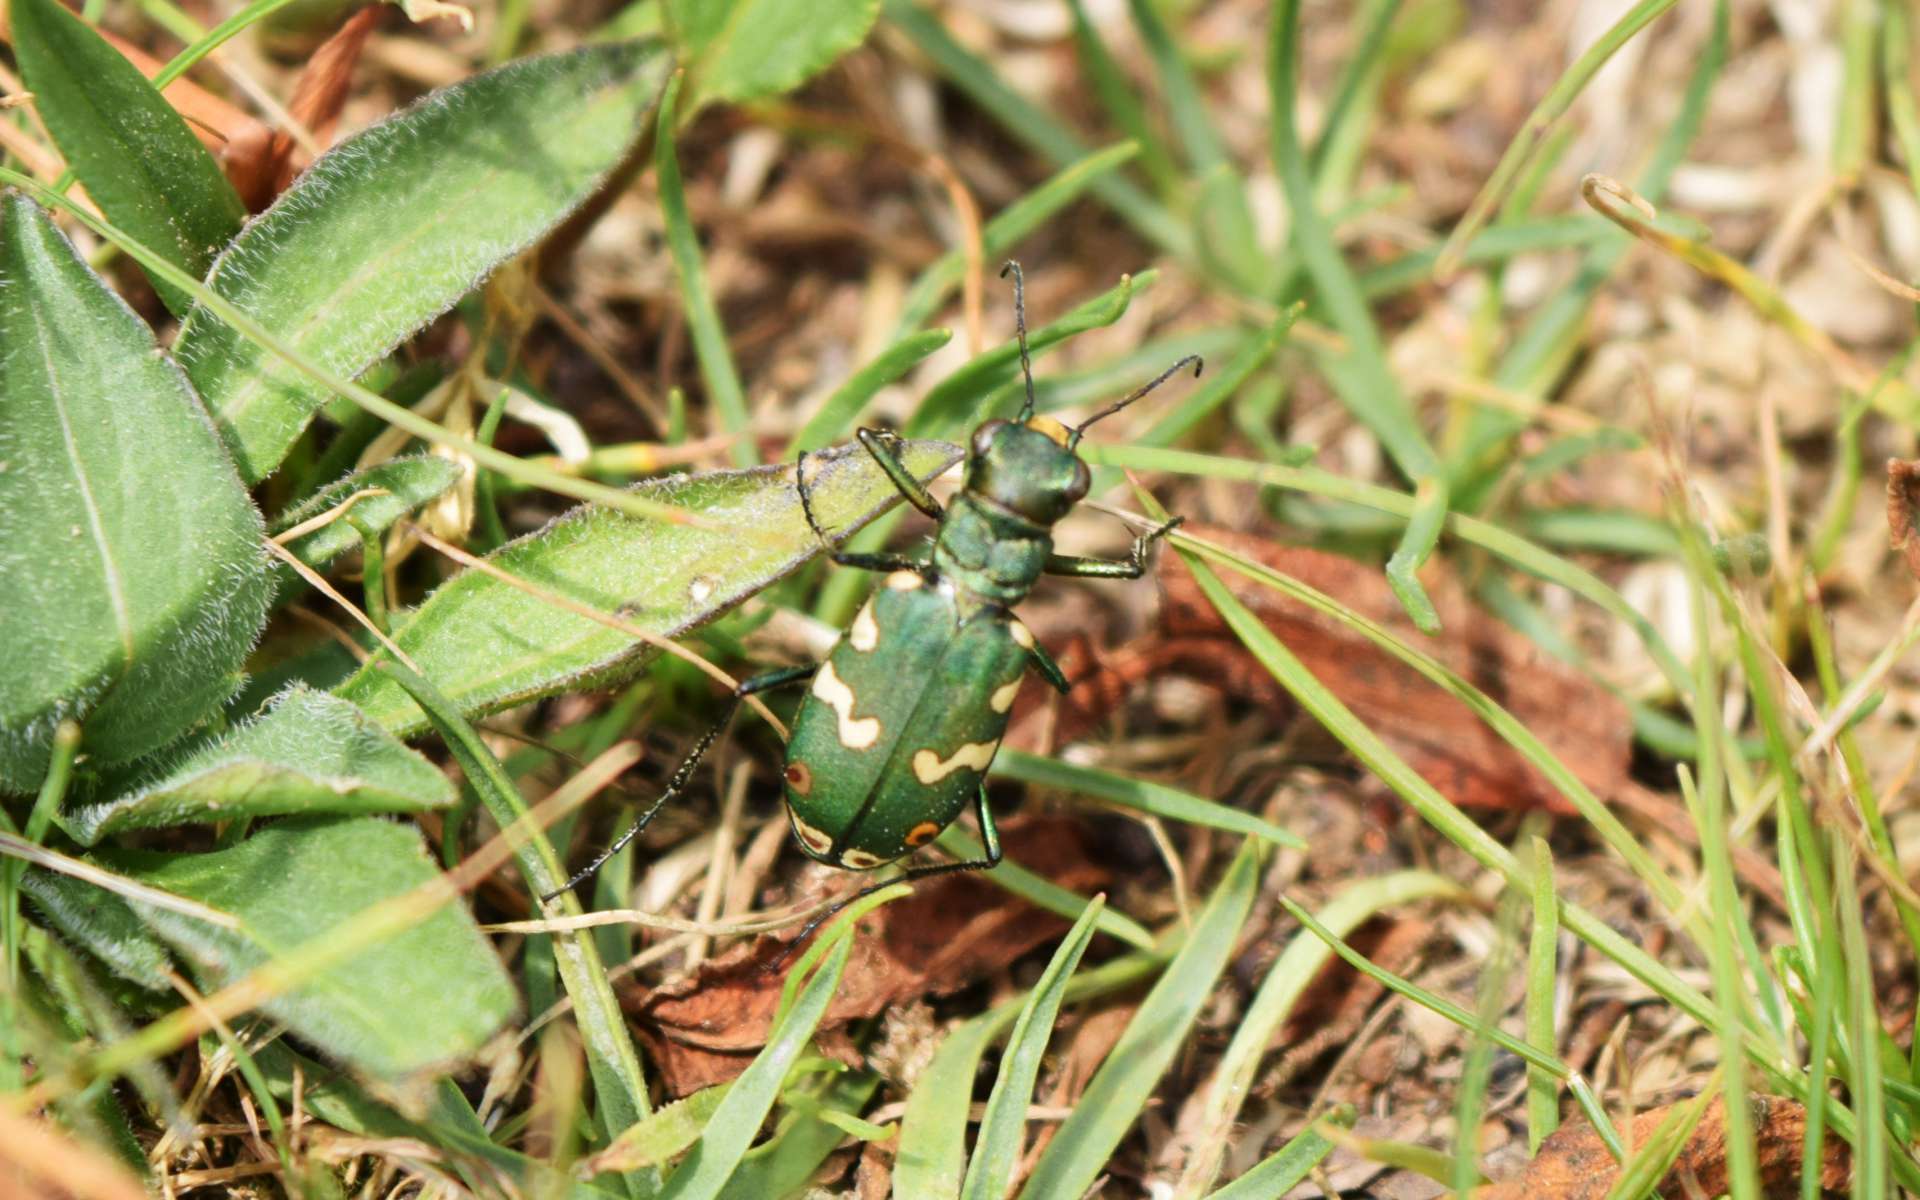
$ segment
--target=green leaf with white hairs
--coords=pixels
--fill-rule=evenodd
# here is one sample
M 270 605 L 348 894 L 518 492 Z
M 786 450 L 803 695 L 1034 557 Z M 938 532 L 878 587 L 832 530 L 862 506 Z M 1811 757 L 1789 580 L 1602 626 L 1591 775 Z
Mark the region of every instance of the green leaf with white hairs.
M 345 517 L 349 514 L 375 533 L 384 531 L 403 516 L 440 497 L 459 480 L 463 467 L 453 459 L 437 455 L 421 455 L 390 460 L 339 478 L 273 519 L 268 531 L 277 536 L 357 496 L 349 510 L 330 523 L 286 542 L 286 548 L 303 562 L 315 568 L 360 545 L 360 534 Z
M 667 477 L 640 485 L 635 491 L 695 514 L 712 528 L 645 520 L 595 507 L 581 507 L 488 555 L 489 564 L 537 588 L 624 620 L 658 637 L 676 637 L 726 611 L 808 562 L 822 547 L 803 517 L 791 465 Z M 395 642 L 463 713 L 473 715 L 626 677 L 652 658 L 654 648 L 623 632 L 478 570 L 467 570 L 440 587 L 394 633 Z M 806 471 L 815 514 L 835 537 L 855 530 L 900 501 L 899 493 L 869 455 L 855 444 L 806 457 Z M 369 663 L 335 690 L 402 735 L 423 728 L 424 716 L 399 685 Z M 900 448 L 909 469 L 922 480 L 937 475 L 959 457 L 959 448 L 941 442 L 914 442 Z
M 219 928 L 197 918 L 132 901 L 144 921 L 190 963 L 203 991 L 227 985 L 272 962 L 297 969 L 303 956 L 320 953 L 312 943 L 380 902 L 412 891 L 439 874 L 417 830 L 410 826 L 369 818 L 296 818 L 267 826 L 232 848 L 198 855 L 115 850 L 99 854 L 103 866 L 238 917 L 239 928 Z M 261 1010 L 336 1059 L 377 1076 L 393 1078 L 462 1061 L 474 1053 L 516 1011 L 519 999 L 495 952 L 461 906 L 441 906 L 391 937 L 326 964 L 296 987 L 261 1001 Z
M 87 950 L 119 976 L 154 991 L 169 991 L 172 963 L 167 947 L 153 935 L 122 897 L 85 881 L 55 871 L 31 868 L 21 876 L 20 889 L 44 921 L 69 941 Z
M 652 43 L 627 42 L 525 59 L 443 89 L 333 148 L 241 234 L 215 263 L 206 283 L 313 363 L 343 378 L 357 375 L 469 292 L 497 266 L 530 247 L 589 197 L 630 148 L 671 67 L 666 54 Z M 274 471 L 328 394 L 314 382 L 198 305 L 185 321 L 175 351 L 217 418 L 248 482 Z
M 207 414 L 179 371 L 156 346 L 148 327 L 81 261 L 41 209 L 25 198 L 11 194 L 0 212 L 0 461 L 0 612 L 6 613 L 6 667 L 0 671 L 0 793 L 38 787 L 56 725 L 70 717 L 84 726 L 82 749 L 95 767 L 125 761 L 159 748 L 213 712 L 238 686 L 240 665 L 265 617 L 269 596 L 259 519 Z
M 131 61 L 57 0 L 11 0 L 12 42 L 24 82 L 33 95 L 34 109 L 87 192 L 109 220 L 195 278 L 203 277 L 215 256 L 240 230 L 246 212 L 215 160 L 182 118 Z M 192 300 L 177 288 L 155 283 L 161 299 L 176 313 L 185 313 Z
M 790 91 L 862 43 L 879 15 L 880 0 L 670 0 L 668 7 L 682 61 L 688 64 L 694 80 L 694 104 L 688 104 L 688 113 L 709 100 L 741 102 Z
M 109 800 L 79 805 L 59 818 L 61 826 L 79 843 L 91 846 L 109 834 L 124 830 L 297 813 L 363 813 L 422 810 L 449 805 L 456 796 L 450 782 L 439 769 L 374 723 L 348 702 L 298 685 L 277 697 L 269 711 L 194 753 L 160 777 Z

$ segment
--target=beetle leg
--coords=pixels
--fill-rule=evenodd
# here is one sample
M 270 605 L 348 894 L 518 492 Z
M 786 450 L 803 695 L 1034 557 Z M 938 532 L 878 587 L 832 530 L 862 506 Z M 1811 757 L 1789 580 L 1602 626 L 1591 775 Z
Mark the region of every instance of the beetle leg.
M 942 518 L 944 510 L 940 504 L 906 466 L 895 448 L 901 439 L 891 432 L 862 427 L 856 433 L 856 438 L 882 469 L 899 492 L 915 507 L 929 517 L 937 521 Z
M 1128 559 L 1113 560 L 1049 554 L 1043 569 L 1046 574 L 1071 577 L 1135 579 L 1143 575 L 1146 568 L 1146 556 L 1153 543 L 1169 534 L 1184 521 L 1184 517 L 1177 517 L 1134 539 Z
M 864 898 L 900 883 L 912 884 L 928 878 L 963 872 L 993 869 L 1003 860 L 997 828 L 992 817 L 984 777 L 979 784 L 976 809 L 985 853 L 984 858 L 933 864 L 905 869 L 900 875 L 864 887 L 815 915 L 777 957 L 762 969 L 763 973 L 771 973 L 781 968 L 817 929 L 846 908 Z
M 811 490 L 806 481 L 805 467 L 807 452 L 802 451 L 796 462 L 796 487 L 807 524 L 837 565 L 879 572 L 889 572 L 902 569 L 918 571 L 925 569 L 925 563 L 904 555 L 851 552 L 839 550 L 819 523 L 812 507 Z M 933 505 L 932 516 L 939 517 L 939 506 L 895 458 L 888 460 L 869 443 L 868 447 L 896 485 L 908 499 L 925 510 L 913 493 L 907 490 L 908 484 L 919 490 L 927 504 Z M 861 430 L 862 440 L 866 445 L 865 436 L 875 431 Z
M 1063 695 L 1069 692 L 1071 685 L 1056 661 L 1037 640 L 1028 650 L 1032 663 L 1050 685 Z
M 832 561 L 838 565 L 863 570 L 886 573 L 902 570 L 921 572 L 926 571 L 926 562 L 906 555 L 882 553 L 836 552 L 832 556 Z
M 561 887 L 540 896 L 544 904 L 592 877 L 603 864 L 640 834 L 671 799 L 687 785 L 705 754 L 729 723 L 744 697 L 807 679 L 817 670 L 819 664 L 803 664 L 772 671 L 747 679 L 736 686 L 723 715 L 696 743 L 674 772 L 664 790 L 627 830 Z

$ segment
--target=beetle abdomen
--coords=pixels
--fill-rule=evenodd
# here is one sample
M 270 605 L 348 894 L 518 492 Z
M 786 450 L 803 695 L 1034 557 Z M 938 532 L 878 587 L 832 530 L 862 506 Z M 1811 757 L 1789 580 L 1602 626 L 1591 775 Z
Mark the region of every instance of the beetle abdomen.
M 882 865 L 930 841 L 972 798 L 1005 730 L 1013 697 L 1026 666 L 1031 637 L 1011 614 L 995 607 L 977 611 L 963 622 L 955 590 L 911 571 L 889 575 L 858 615 L 815 678 L 797 715 L 787 753 L 786 798 L 795 833 L 810 856 L 858 870 Z

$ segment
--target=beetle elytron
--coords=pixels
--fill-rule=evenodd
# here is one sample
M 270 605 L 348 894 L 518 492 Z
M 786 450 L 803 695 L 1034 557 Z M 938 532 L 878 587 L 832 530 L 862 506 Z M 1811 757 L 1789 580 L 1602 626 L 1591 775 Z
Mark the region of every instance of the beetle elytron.
M 1009 262 L 1001 275 L 1013 274 L 1018 342 L 1026 395 L 1017 420 L 989 419 L 972 432 L 961 489 L 945 509 L 905 467 L 891 433 L 864 428 L 856 436 L 908 502 L 939 523 L 930 559 L 833 551 L 834 563 L 886 574 L 825 662 L 775 671 L 741 682 L 733 699 L 812 677 L 785 751 L 785 801 L 793 832 L 807 855 L 826 864 L 863 871 L 900 859 L 933 839 L 974 800 L 986 858 L 917 868 L 910 877 L 994 866 L 1001 854 L 983 780 L 1008 723 L 1014 697 L 1030 664 L 1062 694 L 1070 686 L 1058 666 L 1011 611 L 1043 574 L 1130 579 L 1143 575 L 1147 549 L 1180 523 L 1177 518 L 1137 538 L 1124 561 L 1053 554 L 1050 529 L 1087 494 L 1091 475 L 1075 448 L 1087 427 L 1129 405 L 1187 366 L 1202 369 L 1198 356 L 1183 358 L 1149 383 L 1073 428 L 1036 413 L 1019 266 Z M 631 840 L 686 782 L 725 721 L 698 741 L 658 799 L 615 843 L 566 884 L 572 888 Z M 798 492 L 809 527 L 831 548 L 811 509 L 803 454 L 795 467 Z

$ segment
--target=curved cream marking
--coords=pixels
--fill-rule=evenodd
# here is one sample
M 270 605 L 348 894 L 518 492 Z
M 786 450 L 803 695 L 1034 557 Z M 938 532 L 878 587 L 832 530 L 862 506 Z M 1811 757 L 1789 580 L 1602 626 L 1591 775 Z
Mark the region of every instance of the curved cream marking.
M 882 865 L 886 860 L 863 850 L 849 849 L 842 853 L 840 860 L 843 865 L 851 869 L 862 870 L 870 869 Z
M 824 832 L 813 827 L 800 818 L 790 807 L 789 815 L 796 834 L 808 848 L 819 854 L 825 854 L 831 851 L 833 843 L 832 837 Z
M 916 778 L 924 785 L 932 785 L 958 770 L 965 768 L 984 772 L 992 760 L 999 744 L 997 740 L 962 745 L 951 757 L 943 760 L 931 749 L 921 749 L 914 754 L 912 764 Z
M 1035 644 L 1035 640 L 1031 631 L 1019 619 L 1014 619 L 1009 624 L 1009 633 L 1013 640 L 1023 648 L 1031 650 Z
M 1020 689 L 1022 680 L 1017 678 L 1009 683 L 995 690 L 990 697 L 990 706 L 996 713 L 1005 713 L 1009 712 Z
M 887 587 L 893 590 L 906 591 L 918 589 L 924 585 L 925 580 L 918 572 L 902 569 L 891 573 L 887 576 L 885 582 Z
M 870 599 L 860 610 L 850 627 L 848 640 L 850 645 L 857 651 L 870 652 L 878 645 L 879 630 L 873 609 L 872 601 Z
M 827 661 L 816 675 L 810 689 L 812 695 L 826 703 L 838 716 L 838 737 L 843 746 L 852 749 L 865 749 L 875 744 L 881 732 L 881 722 L 877 717 L 855 718 L 853 714 L 855 698 L 851 689 L 839 679 L 831 661 Z

